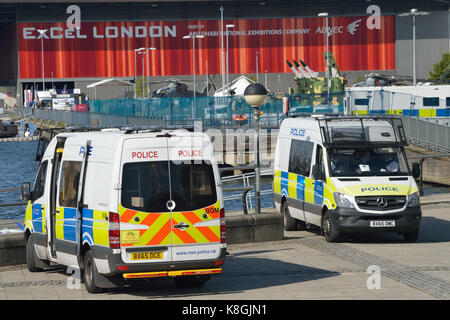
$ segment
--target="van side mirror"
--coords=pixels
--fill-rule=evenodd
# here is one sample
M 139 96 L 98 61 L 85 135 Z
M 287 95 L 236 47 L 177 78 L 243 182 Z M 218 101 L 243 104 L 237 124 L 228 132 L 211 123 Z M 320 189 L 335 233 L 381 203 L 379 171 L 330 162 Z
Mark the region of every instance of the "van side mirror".
M 22 201 L 27 201 L 31 200 L 32 196 L 31 195 L 31 190 L 30 183 L 28 182 L 26 182 L 21 185 L 21 192 L 20 197 Z
M 312 168 L 312 175 L 315 181 L 316 180 L 321 180 L 322 178 L 320 174 L 320 166 L 318 164 L 314 164 Z
M 420 164 L 416 162 L 417 163 L 413 163 L 412 174 L 413 178 L 418 179 L 421 175 L 421 169 Z

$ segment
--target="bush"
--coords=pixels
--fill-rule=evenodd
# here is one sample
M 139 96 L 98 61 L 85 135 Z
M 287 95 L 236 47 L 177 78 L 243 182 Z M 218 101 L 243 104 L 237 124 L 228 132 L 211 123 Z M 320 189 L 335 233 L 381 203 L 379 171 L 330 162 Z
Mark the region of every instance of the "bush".
M 429 80 L 438 80 L 442 77 L 446 70 L 450 65 L 450 52 L 446 52 L 448 53 L 444 53 L 440 61 L 434 65 L 432 71 L 430 71 L 429 76 Z M 450 72 L 448 72 L 444 80 L 442 81 L 449 81 L 450 79 Z

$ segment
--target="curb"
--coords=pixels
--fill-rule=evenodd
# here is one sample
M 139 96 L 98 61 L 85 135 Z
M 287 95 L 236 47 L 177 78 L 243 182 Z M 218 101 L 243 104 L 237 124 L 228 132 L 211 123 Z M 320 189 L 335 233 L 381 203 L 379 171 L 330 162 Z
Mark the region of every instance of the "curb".
M 284 236 L 282 216 L 278 213 L 262 213 L 258 214 L 228 216 L 225 218 L 226 230 L 227 244 L 236 244 L 271 241 L 282 240 Z M 0 234 L 0 266 L 8 266 L 22 264 L 26 263 L 25 239 L 23 232 L 16 232 L 12 233 Z

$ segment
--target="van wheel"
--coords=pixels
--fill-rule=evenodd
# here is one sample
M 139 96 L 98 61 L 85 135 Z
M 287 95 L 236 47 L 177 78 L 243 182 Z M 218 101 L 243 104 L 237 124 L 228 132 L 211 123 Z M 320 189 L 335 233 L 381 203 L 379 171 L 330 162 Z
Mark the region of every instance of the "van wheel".
M 86 288 L 89 293 L 99 293 L 103 291 L 103 289 L 97 286 L 95 282 L 95 273 L 98 272 L 96 268 L 91 250 L 87 251 L 84 257 L 83 272 L 83 279 Z
M 282 206 L 281 211 L 283 218 L 284 230 L 287 231 L 292 231 L 296 230 L 297 223 L 296 219 L 292 218 L 289 212 L 289 207 L 288 209 L 287 201 L 285 201 Z
M 419 234 L 419 229 L 416 230 L 412 232 L 404 233 L 403 232 L 403 236 L 405 240 L 406 241 L 412 243 L 413 243 L 417 242 Z
M 204 275 L 200 276 L 194 276 L 176 277 L 174 278 L 174 282 L 177 287 L 200 287 L 204 285 L 211 277 L 210 275 Z
M 338 231 L 330 213 L 326 212 L 322 219 L 322 231 L 325 238 L 327 242 L 334 242 L 338 241 L 340 234 L 340 232 Z
M 39 267 L 38 266 L 38 259 L 35 251 L 34 244 L 34 235 L 30 234 L 26 244 L 26 259 L 28 270 L 31 272 L 38 272 L 43 271 L 43 268 Z

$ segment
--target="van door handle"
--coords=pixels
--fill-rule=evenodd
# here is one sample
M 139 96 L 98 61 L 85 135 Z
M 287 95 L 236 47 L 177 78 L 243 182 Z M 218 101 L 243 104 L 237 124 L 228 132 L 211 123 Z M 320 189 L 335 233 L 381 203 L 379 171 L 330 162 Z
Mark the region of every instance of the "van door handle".
M 182 222 L 178 224 L 173 226 L 175 228 L 179 229 L 183 231 L 189 227 L 191 226 L 185 223 L 186 222 Z

